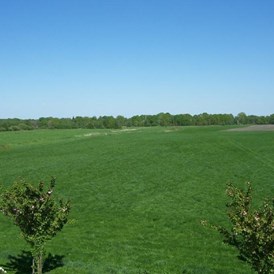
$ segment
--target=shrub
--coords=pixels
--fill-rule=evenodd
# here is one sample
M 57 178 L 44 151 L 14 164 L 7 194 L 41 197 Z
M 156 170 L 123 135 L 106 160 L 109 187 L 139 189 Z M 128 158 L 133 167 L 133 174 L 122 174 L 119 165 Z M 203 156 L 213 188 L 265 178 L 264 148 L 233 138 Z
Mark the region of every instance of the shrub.
M 32 273 L 42 274 L 43 256 L 45 242 L 54 237 L 63 227 L 67 221 L 70 208 L 69 202 L 64 202 L 63 200 L 55 201 L 52 196 L 53 190 L 55 186 L 55 180 L 53 177 L 47 190 L 44 190 L 44 185 L 42 181 L 37 188 L 23 181 L 15 183 L 12 187 L 1 194 L 0 205 L 0 209 L 4 215 L 9 216 L 20 229 L 24 238 L 31 246 L 33 258 Z
M 273 214 L 274 198 L 272 201 L 268 200 L 265 201 L 262 206 L 252 211 L 251 205 L 252 199 L 252 191 L 251 184 L 248 182 L 246 191 L 237 188 L 230 183 L 227 187 L 226 194 L 232 200 L 227 205 L 227 212 L 231 225 L 230 229 L 220 226 L 214 226 L 221 234 L 224 238 L 225 242 L 237 248 L 240 254 L 240 258 L 248 262 L 257 273 L 273 273 L 274 265 L 274 227 Z

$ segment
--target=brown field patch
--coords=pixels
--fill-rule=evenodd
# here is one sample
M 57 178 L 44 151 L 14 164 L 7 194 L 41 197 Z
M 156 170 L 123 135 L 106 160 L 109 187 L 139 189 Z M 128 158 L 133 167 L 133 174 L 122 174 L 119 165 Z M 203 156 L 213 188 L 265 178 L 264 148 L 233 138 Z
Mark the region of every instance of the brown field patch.
M 270 124 L 272 125 L 255 125 L 239 128 L 228 129 L 227 131 L 274 131 L 274 125 Z

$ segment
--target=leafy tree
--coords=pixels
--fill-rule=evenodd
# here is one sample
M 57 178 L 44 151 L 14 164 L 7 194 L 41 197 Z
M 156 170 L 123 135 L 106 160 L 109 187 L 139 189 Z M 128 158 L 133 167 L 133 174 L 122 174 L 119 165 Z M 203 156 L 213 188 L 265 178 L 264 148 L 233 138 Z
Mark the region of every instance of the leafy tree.
M 50 129 L 55 129 L 59 128 L 60 124 L 60 119 L 56 118 L 50 118 L 47 124 L 47 127 Z
M 270 124 L 274 124 L 274 114 L 271 114 L 269 117 L 269 122 Z
M 238 125 L 239 124 L 246 124 L 248 123 L 248 119 L 247 116 L 244 112 L 240 112 L 235 118 L 235 119 Z
M 33 119 L 22 120 L 17 118 L 13 119 L 0 119 L 0 131 L 9 131 L 37 129 L 60 129 L 83 128 L 87 128 L 91 129 L 96 128 L 113 128 L 117 129 L 125 126 L 130 127 L 166 126 L 185 126 L 196 125 L 200 126 L 209 125 L 222 125 L 245 124 L 268 124 L 266 123 L 274 124 L 274 114 L 267 116 L 246 115 L 243 111 L 234 117 L 232 114 L 214 114 L 202 113 L 197 115 L 181 114 L 173 115 L 169 113 L 159 113 L 155 115 L 137 115 L 127 118 L 120 115 L 116 117 L 110 116 L 101 116 L 97 118 L 96 116 L 90 117 L 83 117 L 79 116 L 70 118 L 42 117 L 37 120 Z
M 55 201 L 52 196 L 55 185 L 55 179 L 52 177 L 49 188 L 45 191 L 43 182 L 41 182 L 37 188 L 23 181 L 18 182 L 1 194 L 0 207 L 1 212 L 12 219 L 15 225 L 19 227 L 24 238 L 31 247 L 33 257 L 32 274 L 36 273 L 41 274 L 43 265 L 43 257 L 45 242 L 54 237 L 63 227 L 67 222 L 70 209 L 70 203 L 62 200 Z
M 202 126 L 205 125 L 210 125 L 210 118 L 211 116 L 207 113 L 201 113 L 203 114 L 195 115 L 193 117 L 194 125 Z
M 154 115 L 146 115 L 145 122 L 145 126 L 156 126 L 157 124 L 157 117 Z
M 224 238 L 225 242 L 237 248 L 240 254 L 240 258 L 248 262 L 255 271 L 262 274 L 273 273 L 274 267 L 274 222 L 273 218 L 274 212 L 274 199 L 271 201 L 265 201 L 263 205 L 256 210 L 252 210 L 251 206 L 252 198 L 252 191 L 251 184 L 249 183 L 246 191 L 239 189 L 232 185 L 228 185 L 226 193 L 231 198 L 231 202 L 227 203 L 227 213 L 232 225 L 230 229 L 220 226 L 211 226 L 219 231 Z
M 125 126 L 126 122 L 126 118 L 124 116 L 120 115 L 119 114 L 116 118 L 117 128 L 123 128 L 121 127 Z
M 48 128 L 48 123 L 51 118 L 52 117 L 40 117 L 37 121 L 38 128 L 43 129 Z
M 112 116 L 103 116 L 99 118 L 103 121 L 102 122 L 104 128 L 109 128 L 113 129 L 118 128 L 116 119 Z
M 144 126 L 144 122 L 141 116 L 137 115 L 133 116 L 130 118 L 130 125 L 131 123 L 130 127 L 131 126 L 137 127 Z
M 176 126 L 188 126 L 193 124 L 193 120 L 192 122 L 193 117 L 189 114 L 177 114 L 179 115 L 174 115 L 173 118 L 175 127 Z
M 172 115 L 168 113 L 160 113 L 156 116 L 158 116 L 158 124 L 161 126 L 169 126 L 173 125 L 172 121 L 173 123 Z
M 18 125 L 19 129 L 22 130 L 30 130 L 33 128 L 31 127 L 25 123 L 21 123 L 19 124 Z

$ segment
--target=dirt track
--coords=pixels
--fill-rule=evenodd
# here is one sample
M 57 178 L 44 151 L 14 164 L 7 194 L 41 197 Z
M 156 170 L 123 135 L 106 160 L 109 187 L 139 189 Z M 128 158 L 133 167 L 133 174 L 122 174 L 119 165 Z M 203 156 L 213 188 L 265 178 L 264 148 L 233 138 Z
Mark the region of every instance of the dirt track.
M 230 129 L 227 131 L 274 131 L 274 125 L 254 125 L 245 127 L 240 128 L 236 128 Z

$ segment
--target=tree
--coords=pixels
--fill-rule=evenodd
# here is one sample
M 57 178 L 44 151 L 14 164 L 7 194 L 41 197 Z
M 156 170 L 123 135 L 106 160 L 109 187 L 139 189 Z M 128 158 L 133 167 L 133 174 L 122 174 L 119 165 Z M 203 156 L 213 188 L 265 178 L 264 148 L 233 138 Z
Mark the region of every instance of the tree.
M 55 185 L 55 180 L 53 177 L 47 190 L 44 190 L 44 185 L 42 181 L 37 188 L 23 181 L 18 182 L 1 194 L 0 207 L 1 212 L 12 219 L 15 225 L 17 225 L 20 229 L 24 238 L 31 247 L 33 257 L 32 272 L 34 274 L 36 273 L 41 274 L 43 265 L 43 257 L 45 242 L 54 237 L 63 227 L 67 222 L 70 209 L 70 202 L 65 202 L 61 199 L 57 201 L 53 199 L 52 195 Z
M 227 203 L 227 213 L 232 225 L 230 229 L 220 226 L 212 226 L 219 231 L 224 238 L 225 242 L 237 248 L 240 254 L 240 258 L 248 262 L 255 271 L 262 274 L 273 273 L 274 265 L 274 222 L 273 218 L 274 212 L 274 199 L 271 201 L 265 201 L 261 207 L 253 211 L 251 207 L 252 197 L 252 190 L 250 182 L 248 183 L 248 187 L 246 191 L 241 190 L 230 184 L 228 185 L 226 193 L 231 198 L 231 202 Z
M 126 125 L 126 118 L 124 116 L 120 115 L 119 114 L 116 118 L 117 129 L 118 127 L 119 129 Z
M 237 124 L 246 124 L 248 123 L 247 119 L 247 115 L 243 112 L 240 112 L 235 118 Z
M 193 124 L 192 117 L 190 114 L 177 114 L 179 115 L 174 115 L 173 117 L 175 127 L 176 126 L 188 126 Z
M 169 113 L 160 113 L 156 116 L 158 116 L 158 124 L 161 126 L 169 126 L 173 125 L 172 121 L 173 119 L 172 115 Z
M 270 124 L 274 124 L 274 114 L 271 114 L 269 117 L 269 122 Z

